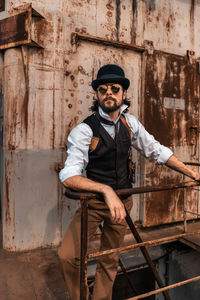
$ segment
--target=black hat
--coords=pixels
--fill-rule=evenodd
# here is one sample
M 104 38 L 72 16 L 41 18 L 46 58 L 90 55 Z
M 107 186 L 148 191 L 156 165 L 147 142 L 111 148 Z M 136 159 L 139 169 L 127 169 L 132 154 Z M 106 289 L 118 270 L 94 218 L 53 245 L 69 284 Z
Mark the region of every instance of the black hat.
M 130 82 L 125 76 L 123 69 L 117 65 L 111 64 L 107 64 L 100 68 L 97 74 L 97 79 L 92 81 L 92 86 L 95 91 L 97 90 L 97 88 L 100 84 L 109 83 L 118 83 L 122 85 L 125 90 L 126 90 L 129 88 Z

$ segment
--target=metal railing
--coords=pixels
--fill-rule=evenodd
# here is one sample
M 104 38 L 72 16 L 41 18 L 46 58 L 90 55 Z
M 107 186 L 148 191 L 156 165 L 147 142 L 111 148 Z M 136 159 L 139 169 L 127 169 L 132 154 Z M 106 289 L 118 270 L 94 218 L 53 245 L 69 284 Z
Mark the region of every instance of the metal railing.
M 164 242 L 170 242 L 189 235 L 191 235 L 194 233 L 187 233 L 187 224 L 186 213 L 192 213 L 186 210 L 184 212 L 184 233 L 155 240 L 147 241 L 143 242 L 143 241 L 135 227 L 135 226 L 128 212 L 126 210 L 126 221 L 137 243 L 132 245 L 122 247 L 94 253 L 87 255 L 87 226 L 88 216 L 87 212 L 88 206 L 87 200 L 96 198 L 99 199 L 103 199 L 101 194 L 85 192 L 76 192 L 66 188 L 66 196 L 72 199 L 76 199 L 81 201 L 81 252 L 80 259 L 81 257 L 80 274 L 80 300 L 86 300 L 87 282 L 87 260 L 97 258 L 117 251 L 120 253 L 126 252 L 137 248 L 141 248 L 140 249 L 150 268 L 152 272 L 159 287 L 159 289 L 140 295 L 128 299 L 141 299 L 149 296 L 155 294 L 162 292 L 165 300 L 170 300 L 169 293 L 168 295 L 167 290 L 174 288 L 181 285 L 200 280 L 200 276 L 195 277 L 169 286 L 165 287 L 151 258 L 146 248 L 153 246 L 158 245 Z M 200 185 L 200 183 L 195 181 L 187 181 L 189 182 L 156 186 L 131 188 L 127 189 L 116 190 L 116 192 L 119 197 L 124 196 L 128 197 L 129 195 L 137 194 L 177 189 L 194 187 Z M 122 270 L 125 274 L 126 278 L 128 275 L 123 265 L 120 264 Z M 129 283 L 134 291 L 135 289 L 129 277 Z M 195 214 L 199 216 L 199 214 L 193 213 Z

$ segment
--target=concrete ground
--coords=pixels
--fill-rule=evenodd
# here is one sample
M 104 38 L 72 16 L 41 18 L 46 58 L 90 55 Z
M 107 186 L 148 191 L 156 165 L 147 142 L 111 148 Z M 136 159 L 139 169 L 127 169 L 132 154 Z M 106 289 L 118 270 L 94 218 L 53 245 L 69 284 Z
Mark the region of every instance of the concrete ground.
M 36 251 L 32 251 L 25 253 L 10 253 L 0 249 L 0 300 L 66 300 L 68 299 L 65 285 L 60 268 L 56 250 L 54 249 L 41 249 Z
M 20 253 L 11 253 L 0 249 L 0 300 L 68 300 L 68 298 L 65 283 L 62 274 L 57 254 L 57 249 L 41 249 Z M 177 234 L 183 233 L 183 225 L 181 224 L 170 225 L 157 228 L 141 229 L 139 231 L 144 241 L 147 240 L 156 239 Z M 190 222 L 188 225 L 189 232 L 196 232 L 197 234 L 191 237 L 187 237 L 181 240 L 191 247 L 200 249 L 200 221 L 195 222 Z M 89 252 L 98 251 L 99 245 L 99 239 L 93 242 L 89 248 Z M 125 240 L 125 244 L 130 244 L 135 242 L 130 234 L 128 234 Z M 93 276 L 96 265 L 91 265 L 88 271 L 88 276 Z M 126 266 L 130 268 L 128 259 L 129 257 L 132 264 L 131 253 L 127 257 L 126 262 Z M 153 251 L 151 254 L 153 260 Z

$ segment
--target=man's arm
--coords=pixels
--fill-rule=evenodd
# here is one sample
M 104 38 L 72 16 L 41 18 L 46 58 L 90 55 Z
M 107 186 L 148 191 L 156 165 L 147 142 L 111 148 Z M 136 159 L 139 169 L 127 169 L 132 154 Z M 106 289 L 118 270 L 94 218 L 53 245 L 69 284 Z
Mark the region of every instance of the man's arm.
M 84 190 L 90 192 L 97 192 L 102 194 L 108 207 L 110 211 L 113 222 L 117 223 L 121 223 L 126 216 L 126 214 L 124 206 L 122 202 L 119 198 L 115 192 L 110 186 L 96 182 L 84 177 L 79 175 L 75 175 L 65 180 L 63 183 L 65 187 L 70 188 L 76 190 Z
M 166 165 L 167 166 L 172 169 L 177 171 L 195 180 L 199 181 L 200 179 L 200 174 L 198 172 L 194 171 L 190 168 L 186 166 L 186 165 L 173 155 L 167 160 Z

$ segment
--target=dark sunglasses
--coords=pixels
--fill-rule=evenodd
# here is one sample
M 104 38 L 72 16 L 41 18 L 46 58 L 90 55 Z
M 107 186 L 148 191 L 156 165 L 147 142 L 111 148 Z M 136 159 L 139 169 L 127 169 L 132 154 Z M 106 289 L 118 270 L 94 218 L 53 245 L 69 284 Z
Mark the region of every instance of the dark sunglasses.
M 121 86 L 118 84 L 107 85 L 103 84 L 105 85 L 99 85 L 97 89 L 102 95 L 105 95 L 107 93 L 108 87 L 109 85 L 111 88 L 111 90 L 113 94 L 117 94 L 121 89 Z

